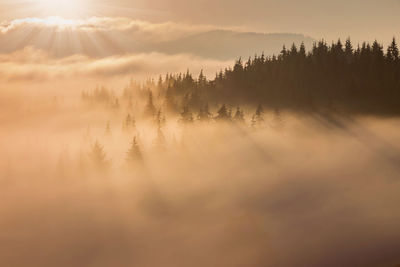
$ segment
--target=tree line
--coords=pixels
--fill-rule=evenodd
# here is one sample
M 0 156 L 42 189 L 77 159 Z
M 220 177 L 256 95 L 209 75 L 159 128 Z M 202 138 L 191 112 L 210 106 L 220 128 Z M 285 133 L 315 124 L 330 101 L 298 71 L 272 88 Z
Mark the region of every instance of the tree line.
M 217 73 L 214 79 L 208 80 L 201 72 L 198 78 L 194 78 L 190 72 L 175 75 L 167 74 L 164 79 L 160 77 L 156 87 L 165 98 L 166 107 L 173 110 L 179 110 L 186 106 L 194 108 L 199 108 L 207 103 L 228 103 L 233 105 L 244 104 L 262 104 L 266 107 L 309 112 L 320 110 L 328 110 L 357 113 L 388 114 L 400 114 L 400 62 L 399 51 L 395 38 L 385 51 L 382 45 L 376 41 L 371 44 L 365 42 L 354 48 L 349 38 L 343 43 L 339 40 L 329 45 L 323 40 L 315 43 L 309 53 L 303 43 L 299 48 L 294 43 L 289 49 L 284 46 L 280 54 L 268 57 L 264 55 L 251 57 L 244 63 L 240 57 L 233 66 Z

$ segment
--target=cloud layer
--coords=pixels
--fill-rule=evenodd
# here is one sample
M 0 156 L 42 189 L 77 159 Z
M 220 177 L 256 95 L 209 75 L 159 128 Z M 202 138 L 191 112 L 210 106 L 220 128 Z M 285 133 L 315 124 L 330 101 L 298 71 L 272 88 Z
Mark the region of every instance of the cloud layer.
M 93 58 L 83 55 L 77 55 L 60 58 L 54 58 L 44 51 L 35 49 L 31 47 L 28 47 L 23 50 L 0 56 L 0 79 L 11 81 L 42 81 L 52 79 L 59 79 L 72 77 L 79 78 L 94 78 L 98 77 L 105 78 L 109 77 L 133 75 L 137 78 L 144 78 L 168 72 L 181 72 L 188 68 L 196 73 L 203 69 L 207 69 L 209 75 L 232 63 L 231 61 L 223 61 L 201 58 L 187 54 L 168 55 L 154 52 L 154 53 L 129 54 L 122 56 L 113 56 L 101 58 Z
M 234 60 L 241 56 L 246 57 L 264 52 L 268 55 L 279 53 L 283 44 L 299 43 L 304 42 L 308 45 L 312 44 L 313 39 L 295 34 L 270 34 L 247 32 L 242 29 L 223 28 L 207 25 L 189 25 L 170 22 L 162 23 L 154 23 L 126 18 L 119 18 L 95 17 L 83 20 L 69 20 L 57 17 L 44 18 L 29 18 L 7 21 L 0 23 L 0 67 L 1 79 L 14 81 L 35 80 L 45 80 L 53 78 L 84 77 L 102 77 L 131 75 L 137 77 L 146 77 L 168 72 L 179 72 L 188 69 L 197 72 L 204 68 L 207 74 L 212 75 L 217 71 L 230 65 Z

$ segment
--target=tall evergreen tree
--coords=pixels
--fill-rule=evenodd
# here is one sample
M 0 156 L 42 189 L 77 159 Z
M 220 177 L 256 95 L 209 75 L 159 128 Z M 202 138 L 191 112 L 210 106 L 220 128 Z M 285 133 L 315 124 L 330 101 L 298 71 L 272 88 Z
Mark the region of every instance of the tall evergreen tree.
M 180 122 L 187 124 L 188 123 L 192 123 L 193 121 L 193 115 L 191 111 L 190 111 L 188 106 L 184 106 L 183 111 L 181 114 Z
M 131 146 L 127 152 L 126 161 L 129 163 L 141 162 L 143 159 L 142 153 L 137 140 L 137 137 L 135 136 L 132 141 Z
M 244 113 L 240 108 L 239 105 L 236 110 L 236 112 L 234 116 L 233 120 L 238 123 L 243 123 L 245 122 Z
M 106 158 L 106 154 L 102 145 L 96 140 L 94 144 L 93 144 L 90 152 L 89 153 L 89 157 L 94 167 L 99 168 L 104 168 L 108 166 L 110 164 L 109 163 Z
M 229 113 L 228 109 L 227 109 L 225 104 L 223 104 L 219 110 L 218 109 L 216 120 L 224 120 L 226 121 L 231 120 L 231 117 Z
M 147 103 L 145 107 L 145 111 L 144 112 L 145 116 L 154 116 L 156 113 L 156 109 L 153 102 L 153 95 L 152 91 L 149 91 L 148 99 Z
M 387 54 L 387 58 L 391 61 L 395 61 L 399 60 L 399 50 L 397 46 L 397 43 L 395 38 L 393 38 L 391 43 L 389 47 L 388 46 Z

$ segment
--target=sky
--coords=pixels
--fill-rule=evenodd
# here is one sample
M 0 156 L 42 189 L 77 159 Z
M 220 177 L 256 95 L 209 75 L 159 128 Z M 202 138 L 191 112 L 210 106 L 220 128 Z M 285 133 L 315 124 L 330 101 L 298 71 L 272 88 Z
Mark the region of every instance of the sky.
M 133 76 L 142 78 L 168 72 L 182 72 L 188 69 L 196 73 L 203 69 L 208 76 L 232 64 L 235 59 L 263 53 L 270 55 L 278 53 L 283 45 L 299 44 L 303 41 L 309 48 L 314 40 L 324 39 L 328 41 L 347 38 L 349 35 L 355 43 L 377 39 L 387 45 L 393 36 L 400 36 L 399 0 L 338 0 L 334 1 L 316 0 L 250 0 L 246 1 L 232 0 L 200 0 L 196 1 L 170 0 L 0 0 L 0 72 L 3 80 L 11 81 L 42 80 L 73 76 L 101 78 L 120 76 Z
M 378 38 L 385 41 L 400 32 L 400 20 L 398 16 L 400 9 L 400 0 L 338 0 L 334 1 L 322 0 L 250 0 L 246 1 L 234 0 L 200 0 L 196 1 L 176 0 L 63 0 L 56 1 L 48 0 L 1 0 L 0 9 L 0 20 L 29 17 L 46 16 L 56 16 L 83 18 L 94 16 L 110 17 L 121 16 L 153 22 L 174 22 L 178 23 L 242 27 L 250 30 L 264 32 L 289 32 L 300 33 L 318 38 L 335 39 L 341 36 L 350 35 L 357 40 Z

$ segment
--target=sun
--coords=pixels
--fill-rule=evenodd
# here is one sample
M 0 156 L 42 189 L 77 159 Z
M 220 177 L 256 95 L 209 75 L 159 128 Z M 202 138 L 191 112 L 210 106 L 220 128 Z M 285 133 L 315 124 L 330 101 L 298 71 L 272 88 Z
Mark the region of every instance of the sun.
M 57 16 L 71 18 L 80 18 L 86 16 L 89 10 L 88 7 L 88 0 L 30 0 L 31 4 L 34 5 L 35 9 L 43 16 Z

